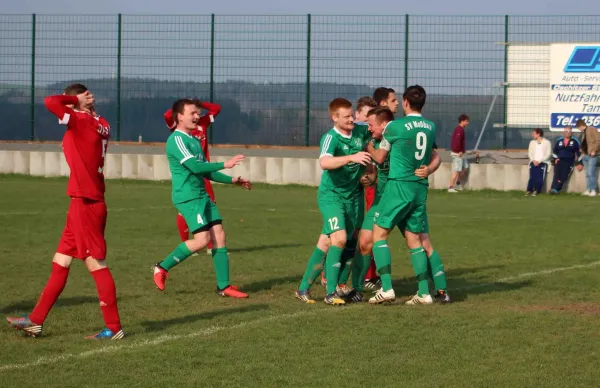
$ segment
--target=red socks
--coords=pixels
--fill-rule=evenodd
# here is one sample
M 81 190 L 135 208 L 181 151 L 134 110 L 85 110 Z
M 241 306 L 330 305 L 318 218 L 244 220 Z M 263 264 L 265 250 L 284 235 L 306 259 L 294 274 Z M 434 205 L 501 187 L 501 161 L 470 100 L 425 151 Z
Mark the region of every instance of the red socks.
M 59 264 L 52 262 L 52 271 L 49 279 L 37 303 L 29 317 L 32 322 L 39 325 L 43 324 L 49 312 L 62 292 L 66 284 L 69 272 L 69 268 L 62 267 Z
M 109 329 L 114 333 L 117 333 L 121 328 L 120 319 L 118 311 L 115 286 L 113 278 L 109 269 L 104 267 L 103 269 L 98 270 L 91 273 L 95 281 L 100 303 L 101 309 L 106 326 Z
M 187 224 L 185 220 L 181 214 L 178 214 L 177 217 L 177 221 L 176 221 L 181 240 L 183 242 L 187 241 L 189 238 L 189 229 Z

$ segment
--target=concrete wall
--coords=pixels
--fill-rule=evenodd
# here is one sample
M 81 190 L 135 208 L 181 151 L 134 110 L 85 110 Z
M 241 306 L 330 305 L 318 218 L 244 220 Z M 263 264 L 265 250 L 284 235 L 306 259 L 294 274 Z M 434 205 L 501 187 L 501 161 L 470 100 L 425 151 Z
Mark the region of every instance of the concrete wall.
M 241 175 L 255 182 L 274 184 L 287 184 L 318 185 L 321 173 L 317 159 L 262 157 L 249 157 L 242 165 L 225 172 L 231 175 Z M 0 150 L 0 173 L 9 173 L 51 177 L 56 176 L 68 176 L 69 168 L 61 152 Z M 137 154 L 112 154 L 108 153 L 106 159 L 104 174 L 109 179 L 119 179 L 166 180 L 170 179 L 168 164 L 165 155 Z M 529 175 L 528 166 L 524 165 L 498 164 L 472 164 L 465 187 L 469 189 L 490 189 L 503 191 L 512 190 L 525 190 Z M 446 189 L 451 172 L 450 164 L 444 163 L 430 179 L 431 188 Z M 585 188 L 585 176 L 583 172 L 574 172 L 567 186 L 567 192 L 583 192 Z M 215 156 L 212 161 L 219 162 L 227 160 L 227 156 Z M 549 188 L 553 171 L 550 170 L 546 182 L 546 191 Z

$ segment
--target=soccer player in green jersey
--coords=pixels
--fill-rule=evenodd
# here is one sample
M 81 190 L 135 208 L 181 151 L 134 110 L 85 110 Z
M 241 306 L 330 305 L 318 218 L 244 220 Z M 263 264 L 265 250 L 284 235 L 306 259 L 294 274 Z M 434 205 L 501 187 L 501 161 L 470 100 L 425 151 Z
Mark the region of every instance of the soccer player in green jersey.
M 428 265 L 427 255 L 423 247 L 420 236 L 425 221 L 428 184 L 428 179 L 415 175 L 415 171 L 431 162 L 432 148 L 435 141 L 435 124 L 423 118 L 420 113 L 426 101 L 426 91 L 419 85 L 408 87 L 403 96 L 402 107 L 406 116 L 388 123 L 383 132 L 383 139 L 378 151 L 371 145 L 367 148 L 377 161 L 382 161 L 381 155 L 389 152 L 389 167 L 388 180 L 374 216 L 373 237 L 373 251 L 378 271 L 381 275 L 382 287 L 369 302 L 374 304 L 396 300 L 391 279 L 391 256 L 387 241 L 390 231 L 397 226 L 404 231 L 406 241 L 411 254 L 411 259 L 418 282 L 419 289 L 415 297 L 423 305 L 434 301 L 429 293 L 429 285 L 427 269 Z
M 335 126 L 322 136 L 320 146 L 320 165 L 323 171 L 318 191 L 318 204 L 323 220 L 322 234 L 330 237 L 330 245 L 325 260 L 325 270 L 327 281 L 327 294 L 324 300 L 328 305 L 342 305 L 346 302 L 336 293 L 337 281 L 341 267 L 342 255 L 349 239 L 362 222 L 364 210 L 363 192 L 360 179 L 364 172 L 365 166 L 371 162 L 371 156 L 363 150 L 371 136 L 366 125 L 355 125 L 353 116 L 352 103 L 344 98 L 337 98 L 329 103 L 329 113 Z M 310 285 L 319 274 L 323 259 L 323 252 L 317 247 L 311 256 L 301 283 L 296 293 L 296 297 L 305 303 L 315 303 L 310 294 Z
M 377 191 L 374 203 L 375 210 L 372 208 L 365 217 L 360 234 L 359 241 L 360 252 L 364 260 L 366 255 L 370 256 L 373 245 L 373 236 L 372 232 L 374 215 L 377 210 L 376 207 L 383 194 L 389 171 L 389 153 L 385 152 L 376 152 L 375 158 L 381 158 L 376 161 L 379 180 L 377 186 Z M 451 301 L 446 289 L 446 276 L 444 267 L 439 254 L 434 248 L 431 242 L 429 231 L 428 218 L 425 211 L 425 217 L 420 235 L 420 239 L 427 254 L 428 262 L 428 274 L 433 283 L 434 287 L 437 292 L 435 298 L 438 302 L 445 303 L 450 303 Z M 377 151 L 380 147 L 385 127 L 393 120 L 393 116 L 389 113 L 379 108 L 369 111 L 369 129 L 373 135 L 373 148 Z M 422 178 L 426 178 L 437 170 L 441 164 L 441 159 L 435 150 L 434 144 L 430 164 L 415 170 L 415 175 Z M 351 296 L 356 299 L 362 299 L 362 294 L 358 294 L 354 291 Z M 411 298 L 408 304 L 415 304 L 416 298 Z M 361 291 L 360 286 L 354 286 L 355 291 Z
M 244 160 L 244 155 L 238 155 L 224 163 L 208 163 L 202 151 L 200 141 L 191 135 L 191 131 L 196 129 L 200 118 L 200 111 L 195 101 L 190 99 L 180 99 L 173 104 L 172 110 L 176 128 L 166 142 L 166 152 L 172 179 L 172 202 L 187 223 L 194 238 L 181 243 L 163 260 L 154 266 L 154 282 L 159 290 L 164 291 L 168 271 L 196 252 L 205 248 L 212 239 L 213 244 L 212 255 L 216 273 L 218 295 L 238 298 L 248 298 L 247 294 L 239 291 L 236 286 L 231 286 L 229 279 L 229 264 L 225 234 L 222 224 L 222 219 L 216 206 L 210 199 L 205 189 L 204 182 L 205 177 L 215 182 L 227 184 L 234 184 L 250 190 L 252 184 L 242 177 L 233 177 L 220 173 L 219 170 L 233 168 Z

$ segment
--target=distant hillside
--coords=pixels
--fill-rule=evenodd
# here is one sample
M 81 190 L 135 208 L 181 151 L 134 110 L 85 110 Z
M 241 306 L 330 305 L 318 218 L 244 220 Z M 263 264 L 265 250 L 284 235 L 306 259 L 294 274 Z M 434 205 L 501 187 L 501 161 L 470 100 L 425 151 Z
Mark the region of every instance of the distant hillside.
M 229 144 L 304 145 L 305 139 L 306 105 L 305 84 L 298 83 L 280 84 L 254 84 L 237 80 L 214 84 L 214 101 L 222 105 L 223 109 L 213 127 L 214 143 Z M 144 141 L 164 141 L 168 135 L 161 116 L 176 98 L 187 96 L 208 99 L 210 85 L 206 83 L 169 82 L 150 79 L 127 78 L 121 81 L 121 140 L 136 141 L 141 134 Z M 450 134 L 460 113 L 468 113 L 472 119 L 468 140 L 470 147 L 474 145 L 491 101 L 491 96 L 439 95 L 429 95 L 425 115 L 436 123 L 438 130 L 438 143 L 442 148 L 448 145 Z M 342 96 L 355 102 L 360 96 L 372 94 L 374 88 L 364 85 L 354 85 L 327 83 L 311 83 L 309 145 L 318 145 L 320 136 L 331 127 L 327 112 L 327 104 L 331 99 Z M 0 139 L 10 140 L 25 139 L 29 138 L 29 90 L 25 88 L 4 89 L 0 96 L 0 114 L 4 119 L 0 125 Z M 59 140 L 62 136 L 62 129 L 42 105 L 43 96 L 60 93 L 67 82 L 36 89 L 35 124 L 35 135 L 37 140 Z M 113 127 L 113 139 L 116 139 L 116 83 L 114 79 L 87 79 L 75 81 L 85 83 L 96 95 L 98 112 L 107 118 Z M 503 118 L 503 106 L 496 104 L 484 137 L 483 148 L 498 148 L 502 146 L 501 133 L 492 127 L 493 123 L 501 122 Z M 524 140 L 520 135 L 511 137 L 509 147 L 524 147 Z

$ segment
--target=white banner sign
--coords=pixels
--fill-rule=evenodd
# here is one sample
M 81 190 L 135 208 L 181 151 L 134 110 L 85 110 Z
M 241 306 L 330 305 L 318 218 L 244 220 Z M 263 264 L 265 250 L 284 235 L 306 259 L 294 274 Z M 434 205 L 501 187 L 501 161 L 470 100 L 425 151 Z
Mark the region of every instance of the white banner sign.
M 600 127 L 600 43 L 588 43 L 584 44 L 552 44 L 550 54 L 550 131 L 561 131 L 568 125 L 574 127 L 577 120 L 583 119 L 589 126 Z

